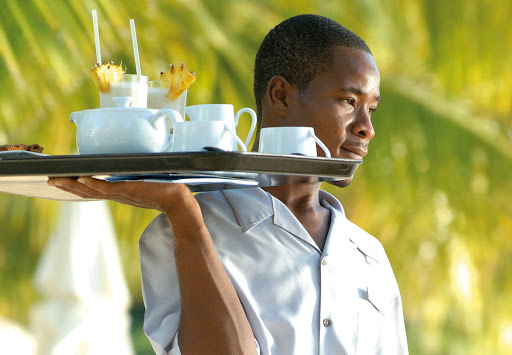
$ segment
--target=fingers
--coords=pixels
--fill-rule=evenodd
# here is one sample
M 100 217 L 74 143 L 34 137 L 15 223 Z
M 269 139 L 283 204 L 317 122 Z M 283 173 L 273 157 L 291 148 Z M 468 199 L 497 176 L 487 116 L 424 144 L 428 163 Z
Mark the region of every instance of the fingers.
M 91 177 L 79 177 L 77 182 L 81 184 L 90 191 L 94 193 L 97 193 L 105 198 L 111 199 L 117 197 L 124 192 L 120 188 L 119 190 L 120 185 L 116 183 L 113 183 L 103 180 L 96 179 Z
M 100 191 L 91 188 L 75 179 L 71 178 L 64 178 L 59 177 L 55 178 L 50 178 L 47 183 L 48 185 L 57 187 L 61 190 L 71 193 L 83 198 L 94 199 L 108 199 L 106 195 Z
M 164 212 L 172 209 L 182 201 L 193 196 L 187 186 L 182 184 L 164 183 L 154 183 L 138 181 L 129 181 L 111 182 L 97 179 L 90 177 L 81 177 L 77 180 L 70 178 L 52 178 L 48 180 L 48 185 L 55 187 L 83 198 L 109 200 L 124 204 L 142 208 L 155 209 Z
M 147 208 L 148 203 L 153 208 L 154 204 L 152 201 L 161 199 L 161 198 L 165 193 L 165 189 L 162 184 L 152 183 L 147 183 L 140 181 L 118 181 L 112 182 L 103 180 L 95 179 L 91 177 L 81 177 L 76 181 L 82 184 L 92 191 L 94 191 L 104 198 L 118 202 L 128 204 L 141 206 Z
M 134 197 L 138 195 L 146 195 L 147 193 L 148 186 L 144 186 L 140 181 L 116 181 L 114 182 L 102 180 L 83 176 L 85 177 L 79 177 L 77 181 L 78 183 L 82 184 L 92 191 L 95 191 L 101 194 L 102 196 L 114 198 L 117 197 Z
M 110 182 L 89 177 L 81 177 L 77 179 L 67 178 L 54 178 L 48 180 L 48 184 L 81 197 L 85 198 L 102 199 L 111 200 L 123 203 L 128 203 L 126 202 L 134 199 L 129 196 L 140 194 L 135 188 L 128 188 L 120 182 Z

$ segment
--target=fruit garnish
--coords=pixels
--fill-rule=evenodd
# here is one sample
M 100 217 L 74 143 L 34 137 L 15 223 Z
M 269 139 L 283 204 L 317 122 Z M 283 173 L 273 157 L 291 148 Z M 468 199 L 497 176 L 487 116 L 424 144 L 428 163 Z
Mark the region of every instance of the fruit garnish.
M 121 65 L 115 65 L 114 62 L 107 62 L 101 65 L 96 64 L 94 68 L 90 71 L 90 73 L 96 85 L 101 93 L 108 93 L 110 90 L 110 82 L 116 82 L 120 80 L 125 71 L 123 70 Z
M 176 67 L 171 64 L 169 69 L 165 72 L 161 72 L 160 79 L 164 88 L 169 88 L 168 96 L 169 100 L 174 101 L 178 99 L 185 90 L 195 81 L 196 77 L 195 73 L 187 70 L 183 62 L 180 60 L 180 66 Z

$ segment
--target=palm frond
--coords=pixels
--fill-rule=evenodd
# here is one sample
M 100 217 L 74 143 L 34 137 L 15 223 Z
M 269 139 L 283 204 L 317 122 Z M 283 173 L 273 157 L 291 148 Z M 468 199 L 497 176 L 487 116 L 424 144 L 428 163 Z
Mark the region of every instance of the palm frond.
M 343 201 L 351 218 L 381 239 L 394 266 L 404 300 L 406 318 L 411 331 L 410 350 L 416 354 L 467 353 L 506 353 L 506 344 L 496 340 L 506 325 L 502 315 L 510 311 L 508 299 L 512 295 L 510 253 L 512 180 L 512 50 L 511 1 L 482 0 L 463 4 L 438 0 L 378 1 L 319 1 L 233 0 L 128 1 L 4 0 L 0 14 L 0 143 L 41 143 L 48 154 L 68 154 L 75 151 L 75 127 L 67 120 L 71 112 L 99 106 L 98 92 L 88 73 L 96 59 L 90 10 L 97 8 L 102 59 L 123 63 L 129 73 L 135 73 L 129 19 L 135 18 L 142 71 L 153 80 L 172 63 L 182 61 L 198 75 L 188 94 L 188 104 L 231 103 L 237 108 L 254 106 L 252 90 L 254 56 L 264 35 L 279 21 L 299 13 L 317 13 L 334 19 L 361 36 L 369 45 L 382 75 L 382 104 L 374 119 L 377 134 L 370 153 L 351 187 L 340 191 L 325 185 Z M 30 285 L 34 267 L 52 228 L 58 203 L 0 194 L 0 283 L 4 291 L 0 296 L 0 314 L 26 322 L 28 309 L 38 296 Z M 118 234 L 123 261 L 134 300 L 140 301 L 140 278 L 136 242 L 142 230 L 157 213 L 111 204 Z M 455 266 L 464 264 L 473 279 L 468 285 L 474 299 L 460 298 Z M 250 129 L 244 121 L 241 136 Z M 481 324 L 475 328 L 459 326 L 465 324 Z

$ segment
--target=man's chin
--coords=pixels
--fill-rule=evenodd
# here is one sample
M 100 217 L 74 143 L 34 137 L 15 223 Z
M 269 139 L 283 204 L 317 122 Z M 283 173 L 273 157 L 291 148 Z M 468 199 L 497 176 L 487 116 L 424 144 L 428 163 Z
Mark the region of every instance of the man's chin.
M 352 181 L 352 178 L 349 178 L 349 179 L 334 181 L 329 181 L 328 183 L 335 186 L 342 188 L 349 186 Z

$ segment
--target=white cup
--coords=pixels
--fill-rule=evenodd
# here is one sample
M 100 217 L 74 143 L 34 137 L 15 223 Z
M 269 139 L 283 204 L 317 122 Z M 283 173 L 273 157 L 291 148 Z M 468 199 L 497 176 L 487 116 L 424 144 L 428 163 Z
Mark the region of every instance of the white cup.
M 189 121 L 183 122 L 174 122 L 173 141 L 170 151 L 175 152 L 200 151 L 205 147 L 210 147 L 217 148 L 228 151 L 238 150 L 236 146 L 233 150 L 232 142 L 234 138 L 243 152 L 247 151 L 245 144 L 237 136 L 235 132 L 227 127 L 225 123 L 221 121 L 199 121 L 197 122 Z
M 185 110 L 187 95 L 187 89 L 182 93 L 179 98 L 173 101 L 169 100 L 168 96 L 169 88 L 164 88 L 161 80 L 153 80 L 149 82 L 147 97 L 147 107 L 153 109 L 157 109 L 168 108 L 173 109 L 179 112 L 182 117 L 185 117 Z
M 184 110 L 191 121 L 222 121 L 226 123 L 227 127 L 235 132 L 238 125 L 240 116 L 244 113 L 249 113 L 251 116 L 251 127 L 244 143 L 246 147 L 249 143 L 254 133 L 257 117 L 255 112 L 250 108 L 242 108 L 235 114 L 233 105 L 229 104 L 203 104 L 199 105 L 187 106 Z M 233 150 L 237 150 L 237 141 L 233 139 L 232 142 Z
M 148 76 L 138 76 L 134 74 L 123 74 L 120 80 L 116 82 L 110 83 L 110 90 L 106 93 L 100 93 L 100 108 L 108 108 L 117 107 L 113 100 L 114 97 L 132 97 L 130 107 L 147 108 Z
M 267 127 L 261 129 L 259 141 L 258 152 L 270 154 L 297 154 L 316 157 L 317 155 L 317 150 L 316 145 L 318 144 L 328 158 L 332 157 L 329 150 L 314 133 L 314 129 L 311 127 Z

